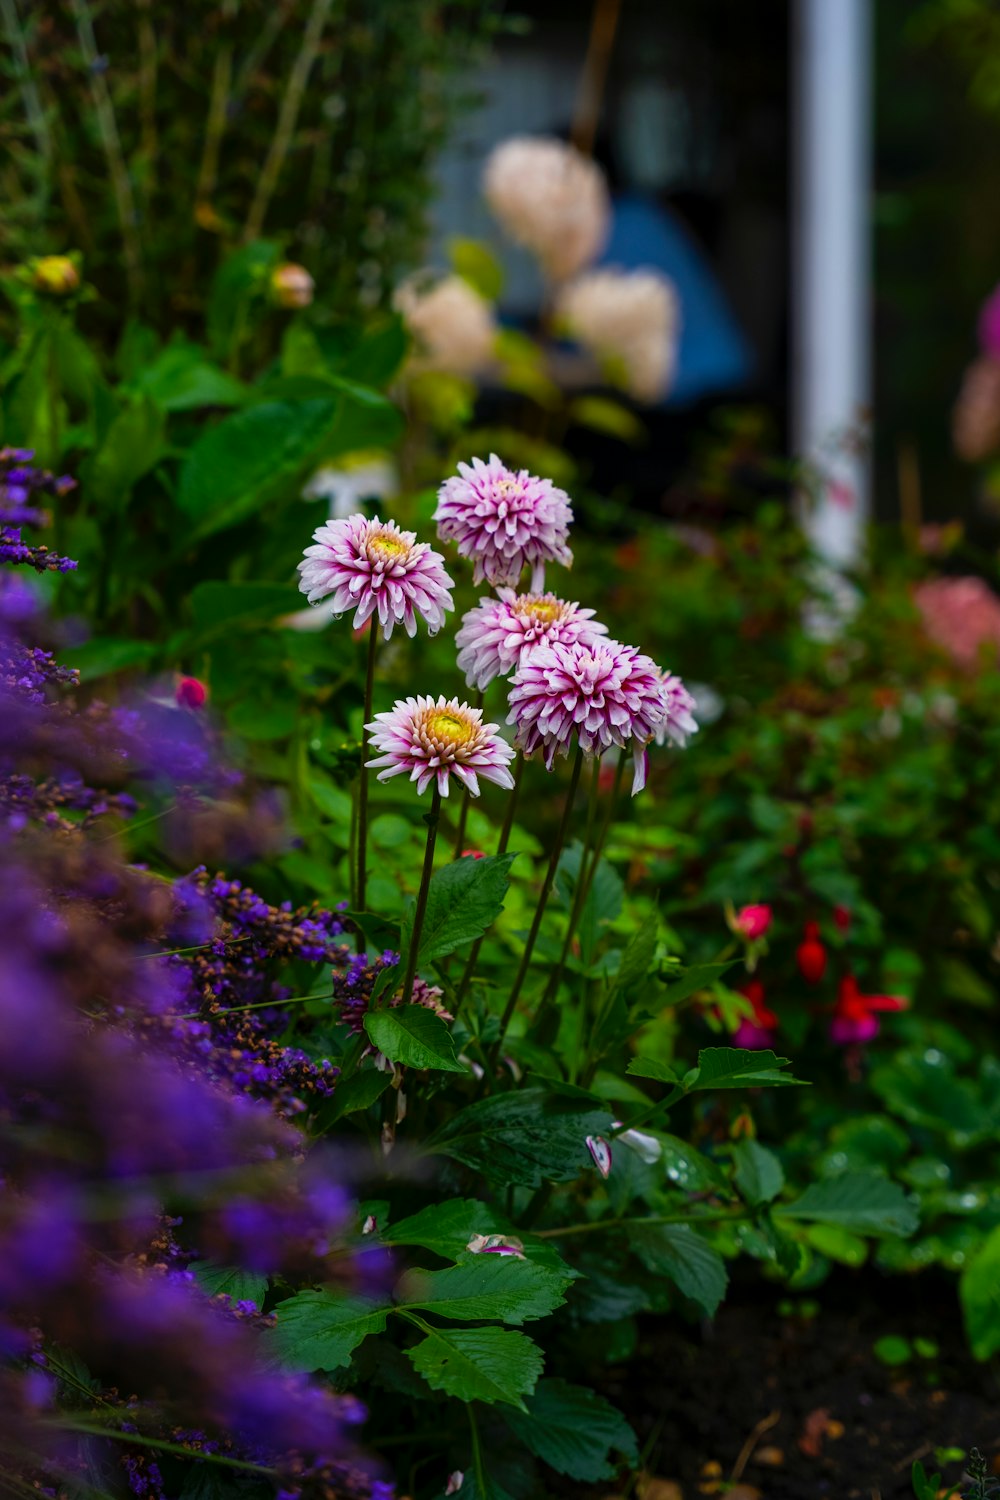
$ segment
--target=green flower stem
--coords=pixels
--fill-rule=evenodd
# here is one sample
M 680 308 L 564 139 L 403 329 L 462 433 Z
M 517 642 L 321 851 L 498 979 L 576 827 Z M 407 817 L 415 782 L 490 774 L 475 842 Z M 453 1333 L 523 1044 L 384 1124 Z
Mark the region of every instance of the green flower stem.
M 689 1209 L 675 1214 L 624 1217 L 586 1222 L 568 1226 L 531 1231 L 535 1238 L 559 1238 L 616 1229 L 636 1225 L 658 1225 L 681 1224 L 695 1226 L 701 1224 L 738 1222 L 743 1219 L 750 1220 L 753 1216 L 752 1211 L 740 1206 L 735 1209 L 718 1211 L 703 1215 L 693 1214 Z
M 542 1005 L 546 1005 L 554 999 L 560 985 L 575 933 L 582 915 L 589 888 L 586 879 L 595 826 L 601 764 L 600 756 L 595 756 L 593 760 L 586 826 L 571 909 L 566 931 L 558 960 L 552 971 L 543 996 Z
M 454 850 L 454 859 L 460 859 L 465 842 L 467 822 L 471 799 L 471 794 L 467 788 L 463 788 L 459 816 L 456 828 Z M 474 696 L 472 707 L 481 710 L 484 702 L 484 693 L 480 690 Z
M 420 940 L 432 873 L 437 830 L 440 815 L 441 795 L 435 781 L 430 812 L 425 817 L 428 831 L 420 887 L 418 893 L 405 975 L 402 987 L 402 1004 L 410 1004 L 416 971 Z
M 472 1461 L 475 1476 L 480 1496 L 486 1496 L 488 1492 L 483 1464 L 480 1438 L 477 1421 L 472 1403 L 467 1403 L 466 1408 L 470 1429 Z
M 518 753 L 514 773 L 514 783 L 509 796 L 505 817 L 496 852 L 498 856 L 506 852 L 513 827 L 514 817 L 519 798 L 525 761 L 524 756 Z M 472 946 L 456 994 L 454 1005 L 455 1015 L 465 997 L 473 976 L 484 939 L 481 935 Z
M 505 1035 L 519 998 L 529 967 L 567 833 L 582 769 L 583 751 L 578 747 L 576 754 L 560 823 L 552 849 L 547 870 L 512 990 L 500 1022 L 499 1035 L 491 1051 L 491 1064 L 495 1066 Z
M 264 1466 L 223 1456 L 193 1450 L 188 1446 L 167 1440 L 150 1437 L 138 1432 L 122 1431 L 96 1423 L 73 1421 L 52 1420 L 40 1424 L 57 1431 L 70 1432 L 99 1436 L 112 1440 L 175 1454 L 190 1460 L 216 1467 L 274 1477 L 275 1470 Z M 121 1411 L 122 1419 L 130 1414 L 125 1411 Z
M 372 717 L 373 689 L 378 636 L 378 620 L 373 616 L 370 621 L 363 716 L 357 833 L 357 879 L 356 910 L 361 913 L 365 910 L 367 886 L 367 844 L 369 772 L 366 765 L 369 755 L 369 732 L 367 726 Z M 358 953 L 364 948 L 364 938 L 359 928 L 358 939 Z

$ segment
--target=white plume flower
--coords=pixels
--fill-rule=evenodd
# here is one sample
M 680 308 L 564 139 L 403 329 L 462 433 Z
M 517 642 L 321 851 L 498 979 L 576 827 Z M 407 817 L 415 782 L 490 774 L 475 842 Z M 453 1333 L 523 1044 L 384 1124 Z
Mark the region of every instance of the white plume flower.
M 680 305 L 673 283 L 659 272 L 651 269 L 624 270 L 604 267 L 581 275 L 560 290 L 556 306 L 557 319 L 581 345 L 619 374 L 622 384 L 635 399 L 648 403 L 659 401 L 667 393 L 675 370 L 680 329 Z
M 552 280 L 564 280 L 595 260 L 606 241 L 610 223 L 610 201 L 605 178 L 599 167 L 574 147 L 553 137 L 515 136 L 497 146 L 488 157 L 484 171 L 483 192 L 493 213 L 511 239 L 533 251 Z
M 419 273 L 400 284 L 394 295 L 394 305 L 403 317 L 417 344 L 415 368 L 468 376 L 476 374 L 488 366 L 493 356 L 496 326 L 492 308 L 468 282 L 458 275 L 449 274 L 433 282 Z

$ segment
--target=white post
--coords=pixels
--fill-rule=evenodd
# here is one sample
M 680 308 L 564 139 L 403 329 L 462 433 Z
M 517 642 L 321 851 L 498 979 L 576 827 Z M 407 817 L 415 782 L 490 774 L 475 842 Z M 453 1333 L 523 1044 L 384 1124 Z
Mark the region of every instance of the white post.
M 796 0 L 794 80 L 796 91 L 793 411 L 795 452 L 809 464 L 818 483 L 804 505 L 804 523 L 820 558 L 834 570 L 857 563 L 869 512 L 870 360 L 871 18 L 870 0 Z

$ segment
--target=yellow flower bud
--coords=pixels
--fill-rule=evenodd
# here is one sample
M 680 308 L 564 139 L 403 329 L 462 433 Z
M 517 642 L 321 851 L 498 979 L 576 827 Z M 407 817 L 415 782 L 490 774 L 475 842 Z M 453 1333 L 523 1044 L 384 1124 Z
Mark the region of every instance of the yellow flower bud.
M 51 296 L 60 297 L 66 296 L 78 289 L 80 282 L 79 272 L 72 259 L 67 256 L 55 255 L 38 258 L 33 264 L 34 283 L 36 290 Z
M 313 278 L 303 266 L 290 262 L 279 265 L 271 274 L 271 289 L 274 300 L 281 307 L 288 309 L 304 308 L 310 305 L 313 299 L 314 287 Z

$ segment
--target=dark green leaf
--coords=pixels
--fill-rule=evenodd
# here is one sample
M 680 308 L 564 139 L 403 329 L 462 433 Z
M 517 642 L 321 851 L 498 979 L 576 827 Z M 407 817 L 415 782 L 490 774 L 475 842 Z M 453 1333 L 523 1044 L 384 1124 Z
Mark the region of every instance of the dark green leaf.
M 543 1357 L 539 1348 L 523 1333 L 496 1328 L 427 1330 L 425 1326 L 426 1338 L 408 1352 L 414 1367 L 432 1387 L 467 1402 L 479 1400 L 489 1403 L 503 1402 L 524 1411 L 523 1397 L 533 1390 L 543 1367 Z
M 68 666 L 76 668 L 80 673 L 81 681 L 90 682 L 129 668 L 147 665 L 156 656 L 156 647 L 152 643 L 137 640 L 133 638 L 97 637 L 78 647 L 60 652 L 60 660 Z
M 302 603 L 302 597 L 292 585 L 263 582 L 248 582 L 234 583 L 212 580 L 198 583 L 190 593 L 191 614 L 196 629 L 205 632 L 256 619 L 262 622 L 273 620 L 294 610 Z
M 571 1279 L 526 1259 L 480 1254 L 470 1256 L 454 1267 L 434 1272 L 415 1270 L 408 1272 L 396 1289 L 395 1298 L 402 1305 L 430 1310 L 443 1317 L 462 1320 L 496 1320 L 515 1325 L 546 1316 L 565 1301 L 563 1294 Z
M 197 345 L 178 340 L 165 347 L 154 361 L 137 371 L 133 381 L 138 390 L 150 398 L 164 411 L 173 412 L 195 410 L 208 407 L 222 408 L 239 406 L 247 399 L 248 391 L 242 382 L 210 362 L 205 350 Z
M 585 1143 L 587 1136 L 610 1135 L 612 1116 L 605 1110 L 583 1108 L 577 1100 L 563 1098 L 540 1089 L 523 1089 L 517 1092 L 479 1101 L 462 1111 L 435 1136 L 436 1149 L 482 1172 L 489 1180 L 536 1188 L 544 1181 L 569 1181 L 593 1163 Z
M 379 1099 L 392 1080 L 392 1073 L 371 1067 L 337 1083 L 332 1096 L 317 1114 L 316 1129 L 328 1129 L 340 1119 L 348 1115 L 368 1108 Z
M 507 1413 L 506 1419 L 517 1437 L 538 1457 L 558 1472 L 585 1483 L 594 1483 L 613 1478 L 619 1464 L 626 1463 L 634 1469 L 639 1461 L 637 1440 L 631 1427 L 618 1410 L 594 1391 L 556 1379 L 542 1379 L 526 1402 L 527 1413 Z M 616 1462 L 613 1454 L 621 1455 Z
M 654 915 L 645 920 L 633 935 L 623 951 L 615 979 L 616 987 L 622 991 L 628 991 L 646 979 L 653 965 L 658 941 L 658 918 Z
M 967 1336 L 975 1359 L 986 1361 L 1000 1349 L 1000 1227 L 996 1227 L 986 1238 L 979 1250 L 964 1269 L 960 1278 L 959 1289 Z
M 640 1077 L 662 1082 L 677 1083 L 678 1077 L 674 1067 L 657 1059 L 640 1056 L 636 1056 L 629 1063 L 626 1070 L 629 1075 Z
M 715 1047 L 700 1050 L 698 1060 L 697 1077 L 684 1083 L 687 1091 L 794 1085 L 804 1086 L 801 1081 L 779 1071 L 789 1065 L 789 1059 L 777 1057 L 770 1049 L 751 1050 L 728 1047 Z
M 341 416 L 344 397 L 333 394 L 299 401 L 270 401 L 242 409 L 203 432 L 188 455 L 180 474 L 177 503 L 201 538 L 246 519 L 266 500 L 295 490 Z
M 786 1219 L 835 1224 L 855 1233 L 875 1236 L 892 1235 L 908 1237 L 919 1225 L 919 1214 L 907 1198 L 901 1186 L 874 1172 L 848 1172 L 838 1177 L 810 1184 L 802 1195 L 792 1203 L 781 1205 L 773 1211 Z
M 392 1244 L 421 1246 L 447 1259 L 462 1261 L 474 1254 L 467 1247 L 474 1236 L 497 1234 L 521 1238 L 527 1260 L 557 1273 L 564 1279 L 573 1279 L 575 1274 L 560 1257 L 551 1240 L 534 1239 L 517 1230 L 502 1216 L 479 1199 L 464 1199 L 456 1198 L 431 1206 L 391 1227 L 388 1237 Z
M 502 909 L 509 882 L 509 871 L 516 854 L 506 854 L 480 859 L 460 859 L 441 868 L 432 876 L 421 935 L 418 968 L 475 940 L 490 926 Z M 402 937 L 404 956 L 408 951 L 411 938 L 414 906 L 412 902 L 404 915 Z
M 755 1206 L 771 1201 L 780 1193 L 784 1185 L 784 1173 L 780 1162 L 774 1154 L 759 1144 L 756 1140 L 748 1139 L 738 1143 L 734 1150 L 734 1160 L 736 1167 L 734 1178 L 735 1185 L 748 1204 Z
M 630 1231 L 630 1245 L 650 1271 L 670 1278 L 681 1293 L 699 1305 L 708 1316 L 713 1315 L 725 1295 L 728 1279 L 725 1265 L 720 1255 L 689 1226 L 676 1224 L 638 1224 Z
M 404 1005 L 396 1008 L 385 1008 L 368 1012 L 364 1018 L 365 1029 L 374 1046 L 391 1061 L 417 1068 L 464 1073 L 468 1070 L 456 1057 L 454 1040 L 445 1022 L 437 1015 L 420 1005 Z
M 214 1296 L 224 1292 L 233 1302 L 252 1301 L 260 1309 L 267 1291 L 268 1280 L 266 1276 L 230 1266 L 221 1266 L 208 1262 L 196 1262 L 192 1268 L 197 1282 L 208 1295 Z
M 264 1336 L 278 1363 L 302 1370 L 333 1370 L 349 1364 L 351 1352 L 367 1335 L 385 1331 L 388 1309 L 359 1298 L 340 1296 L 326 1291 L 306 1290 L 279 1304 L 276 1310 L 277 1325 Z
M 100 449 L 88 465 L 88 492 L 100 506 L 119 507 L 126 502 L 137 481 L 154 466 L 159 458 L 164 436 L 164 420 L 160 407 L 144 394 L 123 408 L 113 420 Z

